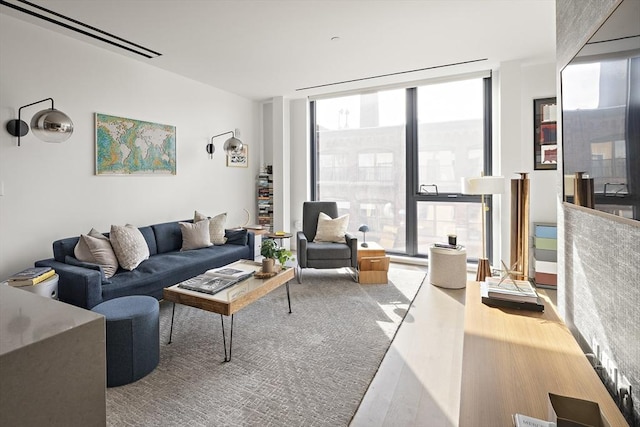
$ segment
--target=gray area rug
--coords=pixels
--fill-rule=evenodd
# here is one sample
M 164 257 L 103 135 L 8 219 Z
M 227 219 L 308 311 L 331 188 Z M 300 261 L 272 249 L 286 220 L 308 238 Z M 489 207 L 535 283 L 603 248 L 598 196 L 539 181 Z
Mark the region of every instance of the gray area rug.
M 290 287 L 293 314 L 288 314 L 286 291 L 284 286 L 237 313 L 234 318 L 233 354 L 231 362 L 224 363 L 220 315 L 176 304 L 172 344 L 168 345 L 172 303 L 160 303 L 160 364 L 151 374 L 133 384 L 107 389 L 107 426 L 344 426 L 348 425 L 425 276 L 423 272 L 391 268 L 388 285 L 359 285 L 352 280 L 346 270 L 305 270 L 303 285 L 292 280 Z M 230 326 L 229 318 L 225 318 L 225 329 Z

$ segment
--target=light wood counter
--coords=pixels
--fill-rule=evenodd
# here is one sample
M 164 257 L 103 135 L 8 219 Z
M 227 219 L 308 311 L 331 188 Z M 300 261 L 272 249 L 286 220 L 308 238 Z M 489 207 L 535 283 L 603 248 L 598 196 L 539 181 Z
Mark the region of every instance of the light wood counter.
M 474 426 L 512 426 L 512 413 L 519 413 L 548 420 L 548 396 L 549 392 L 598 402 L 602 411 L 612 426 L 623 426 L 627 424 L 599 378 L 584 355 L 571 333 L 555 312 L 549 299 L 541 292 L 546 304 L 544 313 L 492 308 L 481 303 L 479 283 L 469 282 L 467 288 L 465 313 L 461 392 L 459 425 L 463 427 Z

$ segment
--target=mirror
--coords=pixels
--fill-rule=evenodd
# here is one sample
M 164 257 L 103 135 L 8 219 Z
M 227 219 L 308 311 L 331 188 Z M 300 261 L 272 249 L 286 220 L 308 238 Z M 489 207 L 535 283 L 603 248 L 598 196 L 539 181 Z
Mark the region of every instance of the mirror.
M 640 220 L 640 18 L 640 2 L 636 0 L 624 0 L 561 73 L 564 194 L 565 201 L 631 219 Z

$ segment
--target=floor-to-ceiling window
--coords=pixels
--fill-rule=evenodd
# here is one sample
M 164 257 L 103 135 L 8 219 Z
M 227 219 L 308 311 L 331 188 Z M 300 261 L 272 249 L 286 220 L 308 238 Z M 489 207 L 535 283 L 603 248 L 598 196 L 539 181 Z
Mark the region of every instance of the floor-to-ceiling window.
M 368 224 L 367 240 L 379 242 L 388 252 L 413 256 L 427 256 L 429 246 L 436 242 L 446 241 L 447 234 L 457 234 L 459 242 L 466 246 L 469 258 L 478 258 L 481 253 L 481 213 L 479 196 L 460 195 L 462 177 L 479 176 L 481 172 L 491 172 L 487 161 L 490 157 L 490 77 L 475 77 L 425 83 L 418 86 L 366 92 L 312 100 L 312 139 L 314 155 L 312 193 L 315 200 L 337 200 L 341 213 L 350 213 L 349 231 L 357 235 L 360 224 Z

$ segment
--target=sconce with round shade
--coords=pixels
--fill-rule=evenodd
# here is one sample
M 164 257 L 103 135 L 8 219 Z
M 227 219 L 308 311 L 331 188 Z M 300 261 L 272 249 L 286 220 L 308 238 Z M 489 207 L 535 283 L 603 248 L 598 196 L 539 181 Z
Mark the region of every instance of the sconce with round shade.
M 489 261 L 486 255 L 486 240 L 485 215 L 488 210 L 485 203 L 485 195 L 496 194 L 503 194 L 505 182 L 503 177 L 499 176 L 486 176 L 482 175 L 478 177 L 466 178 L 462 178 L 462 194 L 481 195 L 481 202 L 482 212 L 481 216 L 482 228 L 482 257 L 478 261 L 478 268 L 476 277 L 476 281 L 483 281 L 487 276 L 491 276 L 491 271 Z
M 31 129 L 36 137 L 45 142 L 60 143 L 66 141 L 73 134 L 74 127 L 72 120 L 64 113 L 54 108 L 54 100 L 51 98 L 47 98 L 21 107 L 19 109 L 18 119 L 10 120 L 6 126 L 7 131 L 12 135 L 18 137 L 18 146 L 21 146 L 21 137 L 26 135 L 29 131 L 29 127 L 21 118 L 22 109 L 34 105 L 51 100 L 51 108 L 45 109 L 38 112 L 34 115 L 31 121 Z
M 368 225 L 364 224 L 363 224 L 359 227 L 358 231 L 362 232 L 363 234 L 363 243 L 360 245 L 363 247 L 368 247 L 368 245 L 366 242 L 366 232 L 370 231 Z
M 228 134 L 232 134 L 232 137 L 228 138 L 224 143 L 223 148 L 227 154 L 232 154 L 240 152 L 243 148 L 243 144 L 241 140 L 235 137 L 234 131 L 229 131 L 214 136 L 211 138 L 211 142 L 206 146 L 206 150 L 209 154 L 211 159 L 215 151 L 215 147 L 213 144 L 213 140 L 214 138 Z M 236 129 L 237 133 L 239 131 Z

